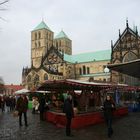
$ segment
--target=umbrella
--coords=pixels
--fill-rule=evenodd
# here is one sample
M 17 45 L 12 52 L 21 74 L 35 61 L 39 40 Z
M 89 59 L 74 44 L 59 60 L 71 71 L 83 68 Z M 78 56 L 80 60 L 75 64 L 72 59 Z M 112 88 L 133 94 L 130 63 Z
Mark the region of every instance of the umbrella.
M 22 89 L 15 92 L 16 95 L 25 94 L 29 93 L 30 91 L 26 89 Z

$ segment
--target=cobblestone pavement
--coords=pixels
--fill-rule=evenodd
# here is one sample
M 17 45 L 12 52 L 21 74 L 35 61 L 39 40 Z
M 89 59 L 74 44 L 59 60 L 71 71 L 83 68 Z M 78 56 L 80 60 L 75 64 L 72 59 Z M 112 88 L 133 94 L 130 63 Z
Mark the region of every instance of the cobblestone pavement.
M 23 126 L 19 128 L 18 122 L 18 118 L 14 118 L 11 113 L 4 113 L 2 114 L 0 109 L 0 140 L 108 140 L 107 133 L 106 125 L 105 124 L 101 124 L 89 126 L 84 128 L 72 130 L 72 132 L 74 136 L 72 137 L 66 137 L 65 134 L 65 128 L 58 128 L 54 125 L 50 123 L 46 122 L 40 122 L 38 114 L 32 115 L 30 111 L 28 113 L 28 118 L 29 126 L 27 127 Z M 140 140 L 140 112 L 138 113 L 129 113 L 129 115 L 125 116 L 124 117 L 115 119 L 113 123 L 114 133 L 111 139 L 112 140 Z

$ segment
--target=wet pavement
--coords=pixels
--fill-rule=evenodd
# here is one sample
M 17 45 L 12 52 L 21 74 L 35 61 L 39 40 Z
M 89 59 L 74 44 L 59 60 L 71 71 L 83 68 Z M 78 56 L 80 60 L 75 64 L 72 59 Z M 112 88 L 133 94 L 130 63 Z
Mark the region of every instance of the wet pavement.
M 89 126 L 84 128 L 72 130 L 73 137 L 67 137 L 65 134 L 65 128 L 59 128 L 52 124 L 47 122 L 40 122 L 38 114 L 33 115 L 29 110 L 28 113 L 28 121 L 29 126 L 27 127 L 23 126 L 19 128 L 18 122 L 18 118 L 14 117 L 13 117 L 12 113 L 1 113 L 1 109 L 0 112 L 0 140 L 108 140 L 107 133 L 107 129 L 105 124 L 104 123 L 96 125 Z M 109 139 L 114 140 L 140 140 L 140 112 L 136 112 L 134 113 L 128 113 L 130 114 L 121 118 L 116 118 L 113 123 L 114 135 Z

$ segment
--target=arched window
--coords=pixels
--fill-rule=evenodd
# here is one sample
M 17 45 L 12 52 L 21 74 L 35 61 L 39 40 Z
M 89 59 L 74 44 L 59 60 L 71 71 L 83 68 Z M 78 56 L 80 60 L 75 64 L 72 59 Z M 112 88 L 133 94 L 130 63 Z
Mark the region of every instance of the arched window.
M 82 75 L 82 70 L 83 69 L 79 68 L 79 74 Z
M 56 47 L 58 47 L 58 42 L 56 40 Z
M 39 75 L 36 74 L 34 78 L 35 83 L 37 81 L 38 83 L 39 79 Z
M 40 40 L 38 43 L 38 47 L 42 46 L 41 45 Z
M 35 41 L 37 38 L 37 33 L 35 33 Z
M 35 47 L 37 47 L 37 43 L 35 41 Z
M 87 74 L 90 74 L 90 69 L 91 68 L 87 67 Z
M 126 53 L 123 59 L 123 62 L 130 62 L 130 61 L 138 59 L 136 55 L 135 53 L 134 55 L 134 53 L 130 51 L 131 52 Z
M 59 46 L 61 46 L 61 39 L 59 42 Z
M 38 39 L 42 38 L 41 37 L 41 33 L 39 31 L 38 35 Z
M 44 74 L 44 80 L 48 80 L 48 75 L 46 74 Z
M 87 67 L 83 66 L 83 74 L 86 74 L 86 68 Z

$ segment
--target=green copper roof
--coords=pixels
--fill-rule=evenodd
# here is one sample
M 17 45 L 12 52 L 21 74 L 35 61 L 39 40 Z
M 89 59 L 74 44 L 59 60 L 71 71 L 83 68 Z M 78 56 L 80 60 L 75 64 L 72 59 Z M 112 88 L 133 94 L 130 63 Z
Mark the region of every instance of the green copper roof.
M 101 51 L 93 52 L 85 53 L 74 55 L 70 55 L 64 54 L 64 60 L 69 62 L 72 63 L 81 63 L 95 61 L 99 61 L 110 60 L 111 58 L 111 50 L 103 50 Z
M 46 29 L 51 31 L 49 27 L 48 27 L 44 21 L 42 21 L 33 31 L 42 29 Z
M 58 35 L 55 36 L 55 39 L 64 38 L 70 39 L 68 37 L 64 32 L 65 31 L 61 31 Z

